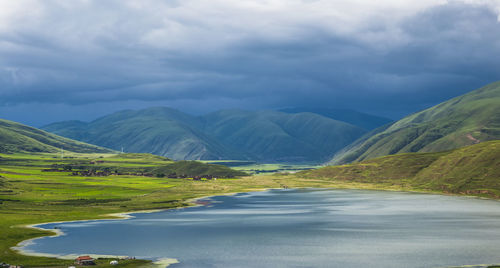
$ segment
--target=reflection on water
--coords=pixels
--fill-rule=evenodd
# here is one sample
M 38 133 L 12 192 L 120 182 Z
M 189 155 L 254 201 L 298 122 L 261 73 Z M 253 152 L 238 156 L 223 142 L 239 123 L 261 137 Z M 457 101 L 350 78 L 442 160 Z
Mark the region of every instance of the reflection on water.
M 383 267 L 442 267 L 456 265 L 500 262 L 500 202 L 493 201 L 435 195 L 373 191 L 343 190 L 272 190 L 265 192 L 247 193 L 230 196 L 213 197 L 210 205 L 148 214 L 135 214 L 135 218 L 127 220 L 93 221 L 62 224 L 48 224 L 41 227 L 50 229 L 56 226 L 64 231 L 66 235 L 54 238 L 41 238 L 25 249 L 37 252 L 61 254 L 98 254 L 125 255 L 151 259 L 164 258 L 176 258 L 181 262 L 172 267 Z

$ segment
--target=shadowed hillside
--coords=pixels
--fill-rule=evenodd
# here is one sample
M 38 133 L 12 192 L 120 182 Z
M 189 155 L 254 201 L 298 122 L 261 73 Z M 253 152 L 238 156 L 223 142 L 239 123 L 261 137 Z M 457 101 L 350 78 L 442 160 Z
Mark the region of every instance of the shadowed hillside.
M 500 139 L 500 81 L 464 95 L 457 97 L 433 107 L 406 117 L 394 123 L 375 130 L 367 134 L 337 154 L 332 160 L 331 164 L 341 164 L 368 159 L 380 156 L 408 152 L 435 152 L 453 149 L 489 140 Z

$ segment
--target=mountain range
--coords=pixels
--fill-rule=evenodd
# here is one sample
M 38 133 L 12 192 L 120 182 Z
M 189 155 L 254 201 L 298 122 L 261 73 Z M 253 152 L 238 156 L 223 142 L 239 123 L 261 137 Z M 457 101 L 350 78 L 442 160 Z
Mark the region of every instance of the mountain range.
M 47 125 L 40 130 L 7 120 L 0 120 L 0 152 L 54 152 L 61 149 L 78 152 L 110 152 L 123 149 L 127 152 L 151 153 L 179 160 L 214 159 L 250 160 L 264 162 L 307 162 L 311 163 L 328 162 L 335 165 L 361 161 L 382 156 L 412 152 L 441 152 L 500 138 L 500 82 L 496 82 L 394 122 L 387 119 L 347 110 L 311 108 L 290 108 L 279 111 L 261 111 L 223 110 L 200 116 L 194 116 L 171 108 L 159 107 L 140 110 L 125 110 L 102 117 L 91 122 L 67 121 Z
M 123 148 L 128 152 L 145 152 L 160 155 L 179 160 L 186 159 L 220 159 L 251 160 L 263 162 L 324 162 L 331 158 L 335 152 L 343 148 L 367 132 L 364 128 L 310 112 L 290 113 L 275 111 L 222 110 L 201 116 L 193 116 L 167 107 L 155 107 L 142 110 L 128 110 L 117 112 L 90 122 L 74 121 L 60 122 L 41 127 L 45 130 L 66 137 L 117 150 Z

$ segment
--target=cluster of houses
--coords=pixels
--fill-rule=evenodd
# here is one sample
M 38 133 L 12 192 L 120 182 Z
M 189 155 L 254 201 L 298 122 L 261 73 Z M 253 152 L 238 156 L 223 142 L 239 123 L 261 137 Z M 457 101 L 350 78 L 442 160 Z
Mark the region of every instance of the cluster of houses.
M 103 176 L 110 176 L 112 173 L 108 170 L 99 171 L 95 170 L 84 170 L 80 171 L 73 171 L 72 174 L 74 176 L 83 176 L 87 177 L 92 176 L 90 177 Z
M 163 173 L 139 172 L 120 172 L 117 170 L 112 171 L 109 167 L 106 167 L 101 170 L 99 170 L 93 167 L 87 169 L 83 166 L 79 166 L 61 165 L 55 164 L 50 168 L 46 169 L 42 169 L 43 172 L 71 172 L 71 175 L 75 176 L 92 177 L 102 177 L 114 175 L 122 175 L 139 176 L 154 177 L 154 176 L 162 178 L 164 177 L 180 179 L 181 178 L 191 178 L 196 181 L 217 180 L 217 177 L 210 175 L 191 176 L 184 174 L 178 174 L 174 172 L 167 175 Z M 90 161 L 91 164 L 97 163 L 101 163 L 104 161 Z
M 73 169 L 79 169 L 81 170 L 86 168 L 88 167 L 84 165 L 66 164 L 53 164 L 52 163 L 51 168 L 46 169 L 42 169 L 43 172 L 62 172 L 73 171 Z M 103 163 L 105 162 L 100 160 L 98 161 L 91 161 L 88 163 L 92 165 L 98 163 Z
M 63 170 L 56 168 L 52 168 L 48 169 L 43 169 L 40 171 L 45 172 L 64 172 L 67 170 Z
M 100 171 L 96 170 L 88 170 L 74 171 L 71 169 L 66 169 L 53 168 L 49 169 L 43 169 L 42 172 L 63 172 L 72 171 L 72 175 L 75 176 L 108 176 L 112 174 L 113 173 L 108 170 L 104 170 Z
M 61 168 L 60 168 L 56 166 L 51 168 L 46 169 L 42 169 L 42 172 L 68 172 L 68 171 L 72 172 L 71 175 L 76 176 L 94 177 L 98 177 L 114 175 L 124 175 L 143 176 L 147 176 L 152 177 L 155 175 L 151 173 L 142 172 L 136 173 L 124 173 L 118 172 L 116 169 L 113 173 L 109 168 L 104 168 L 103 170 L 91 169 L 84 169 L 83 167 L 79 167 L 80 170 L 73 170 L 73 167 L 69 166 L 65 166 Z

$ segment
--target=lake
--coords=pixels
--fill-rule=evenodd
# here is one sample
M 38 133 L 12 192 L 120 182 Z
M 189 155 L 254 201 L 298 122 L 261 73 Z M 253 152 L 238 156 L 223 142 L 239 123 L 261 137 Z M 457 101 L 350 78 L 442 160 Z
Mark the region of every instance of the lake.
M 204 200 L 209 201 L 209 205 L 151 213 L 133 214 L 133 219 L 76 222 L 39 225 L 46 229 L 60 228 L 66 235 L 38 239 L 23 249 L 33 252 L 56 254 L 102 254 L 134 256 L 147 259 L 174 258 L 181 262 L 170 267 L 394 267 L 442 267 L 471 264 L 500 263 L 500 202 L 473 198 L 385 191 L 293 189 L 243 193 L 232 196 L 217 196 Z

